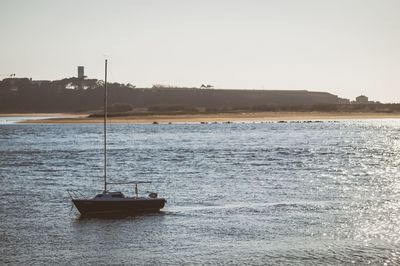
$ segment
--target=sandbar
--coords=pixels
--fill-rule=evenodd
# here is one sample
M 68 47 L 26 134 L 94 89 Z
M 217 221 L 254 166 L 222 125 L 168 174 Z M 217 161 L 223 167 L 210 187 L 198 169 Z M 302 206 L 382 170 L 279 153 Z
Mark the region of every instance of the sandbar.
M 387 119 L 393 119 L 400 118 L 400 113 L 370 113 L 362 112 L 358 113 L 340 112 L 247 112 L 243 113 L 229 113 L 207 114 L 180 114 L 146 115 L 122 116 L 108 118 L 108 123 L 125 124 L 163 124 L 186 123 L 211 123 L 215 122 L 219 123 L 228 122 L 261 122 L 288 121 L 343 120 Z M 90 117 L 86 114 L 66 114 L 54 118 L 26 120 L 20 123 L 51 124 L 56 124 L 71 123 L 78 124 L 103 123 L 103 117 L 98 117 L 94 118 Z

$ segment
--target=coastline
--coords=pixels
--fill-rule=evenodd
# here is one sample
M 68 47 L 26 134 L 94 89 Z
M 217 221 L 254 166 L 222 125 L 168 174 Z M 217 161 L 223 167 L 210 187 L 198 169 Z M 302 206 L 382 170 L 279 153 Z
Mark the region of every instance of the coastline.
M 65 113 L 0 113 L 0 117 L 82 117 L 87 116 L 87 114 L 83 114 Z
M 46 119 L 73 119 L 84 118 L 88 115 L 87 114 L 83 114 L 63 113 L 0 113 L 0 124 L 3 125 L 15 124 L 23 122 L 27 122 L 28 123 L 31 121 L 46 121 Z
M 219 123 L 236 122 L 272 122 L 280 121 L 337 120 L 392 119 L 400 118 L 400 113 L 370 113 L 362 112 L 358 113 L 342 112 L 254 112 L 252 113 L 230 113 L 208 114 L 189 114 L 143 115 L 112 117 L 108 117 L 108 123 L 123 124 L 148 124 L 191 123 L 211 123 L 215 122 Z M 90 124 L 103 123 L 103 117 L 89 118 L 87 114 L 46 114 L 46 116 L 55 116 L 54 118 L 38 119 L 27 119 L 18 123 L 43 124 L 61 124 L 68 123 L 77 124 L 86 123 Z M 31 116 L 37 118 L 38 114 L 17 114 L 21 116 Z M 5 116 L 4 114 L 0 115 Z

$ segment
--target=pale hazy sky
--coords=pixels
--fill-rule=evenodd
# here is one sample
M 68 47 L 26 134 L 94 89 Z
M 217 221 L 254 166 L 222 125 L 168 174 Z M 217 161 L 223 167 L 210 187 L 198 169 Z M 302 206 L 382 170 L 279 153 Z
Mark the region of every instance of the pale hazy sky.
M 132 83 L 137 86 L 150 86 L 158 83 L 185 86 L 199 86 L 203 84 L 211 84 L 218 88 L 293 89 L 325 91 L 351 99 L 363 93 L 373 100 L 388 102 L 400 102 L 400 0 L 228 0 L 183 0 L 101 1 L 70 0 L 66 1 L 48 0 L 0 0 L 0 75 L 14 73 L 19 77 L 31 77 L 35 79 L 57 79 L 74 76 L 78 65 L 85 65 L 85 74 L 92 78 L 103 78 L 103 61 L 106 55 L 110 61 L 110 79 L 117 82 Z

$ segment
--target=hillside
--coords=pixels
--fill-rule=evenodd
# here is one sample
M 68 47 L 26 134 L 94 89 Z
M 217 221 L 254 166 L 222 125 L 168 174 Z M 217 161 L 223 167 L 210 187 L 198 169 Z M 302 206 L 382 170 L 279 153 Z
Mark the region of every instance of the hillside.
M 115 107 L 117 111 L 127 111 L 131 109 L 140 108 L 156 110 L 161 109 L 185 109 L 202 108 L 206 110 L 237 109 L 255 109 L 259 107 L 302 106 L 349 104 L 349 101 L 332 94 L 324 92 L 315 92 L 304 90 L 241 90 L 198 88 L 172 88 L 168 87 L 136 88 L 129 84 L 109 83 L 108 100 L 110 105 Z M 0 112 L 73 112 L 99 110 L 103 104 L 103 82 L 95 79 L 85 80 L 73 78 L 51 81 L 35 81 L 25 78 L 10 78 L 0 81 Z

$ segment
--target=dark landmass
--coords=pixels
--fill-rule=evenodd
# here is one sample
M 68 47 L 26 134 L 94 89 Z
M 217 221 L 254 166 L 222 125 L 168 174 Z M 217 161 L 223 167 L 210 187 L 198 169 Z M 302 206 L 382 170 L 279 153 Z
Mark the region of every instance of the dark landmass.
M 241 90 L 213 89 L 209 87 L 193 88 L 187 88 L 156 86 L 149 88 L 136 88 L 130 84 L 108 83 L 108 98 L 110 115 L 154 114 L 165 113 L 210 113 L 248 111 L 254 112 L 265 111 L 336 111 L 345 109 L 347 111 L 355 109 L 359 111 L 365 110 L 370 111 L 376 107 L 357 105 L 350 105 L 348 100 L 326 92 L 315 92 L 303 90 Z M 77 112 L 96 113 L 103 109 L 103 81 L 95 79 L 72 78 L 50 81 L 36 81 L 26 78 L 8 78 L 0 81 L 0 113 L 28 113 Z M 390 106 L 379 110 L 388 112 L 393 110 Z

